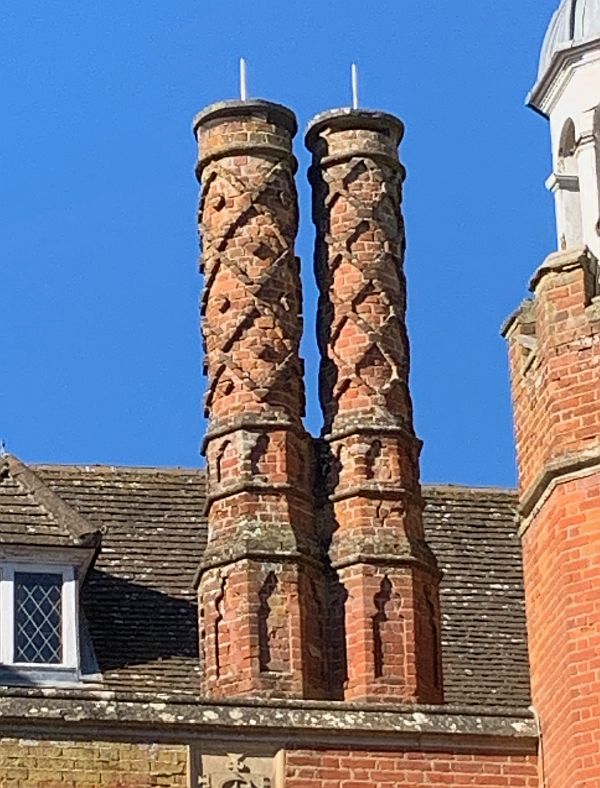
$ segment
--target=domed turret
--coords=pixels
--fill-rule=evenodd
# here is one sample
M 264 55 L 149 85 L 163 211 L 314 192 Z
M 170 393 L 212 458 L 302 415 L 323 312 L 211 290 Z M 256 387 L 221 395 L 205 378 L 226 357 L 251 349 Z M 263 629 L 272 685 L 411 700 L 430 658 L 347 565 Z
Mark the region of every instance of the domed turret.
M 557 56 L 566 50 L 600 38 L 600 0 L 563 0 L 559 8 L 554 14 L 545 38 L 540 59 L 539 79 L 543 78 Z
M 529 105 L 550 121 L 553 169 L 546 185 L 555 196 L 558 248 L 562 251 L 574 250 L 586 247 L 600 260 L 600 0 L 563 0 L 552 18 L 543 44 L 537 83 L 528 98 Z

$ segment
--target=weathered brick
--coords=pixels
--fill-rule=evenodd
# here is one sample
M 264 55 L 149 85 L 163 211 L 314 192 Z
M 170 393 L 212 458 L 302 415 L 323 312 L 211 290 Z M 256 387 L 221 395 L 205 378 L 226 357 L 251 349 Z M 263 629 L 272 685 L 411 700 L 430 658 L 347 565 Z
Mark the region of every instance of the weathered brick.
M 187 788 L 187 747 L 172 745 L 147 745 L 113 742 L 28 741 L 3 737 L 0 741 L 0 785 L 15 788 L 77 788 L 81 786 L 101 786 L 105 788 L 150 788 L 159 784 L 159 774 L 166 775 L 167 784 L 171 788 Z M 160 773 L 152 777 L 150 769 L 156 770 Z
M 338 765 L 333 774 L 327 765 L 336 756 L 335 751 L 314 752 L 298 750 L 286 752 L 286 788 L 300 788 L 305 785 L 311 788 L 364 788 L 367 784 L 371 788 L 398 788 L 405 785 L 454 786 L 461 788 L 480 786 L 539 788 L 537 758 L 533 756 L 492 755 L 443 752 L 424 752 L 412 751 L 397 753 L 355 750 L 335 760 Z M 297 761 L 305 765 L 312 762 L 313 770 L 309 779 L 299 773 Z
M 532 284 L 534 296 L 515 316 L 506 331 L 509 344 L 523 527 L 523 544 L 533 702 L 539 714 L 543 740 L 544 772 L 549 785 L 568 788 L 594 784 L 600 774 L 600 739 L 590 740 L 600 729 L 600 588 L 597 581 L 600 571 L 600 347 L 600 303 L 594 300 L 598 265 L 588 252 L 576 251 L 552 255 L 535 276 Z
M 199 590 L 204 691 L 210 697 L 324 697 L 328 692 L 323 636 L 326 605 L 312 498 L 312 444 L 302 425 L 305 402 L 302 364 L 298 353 L 302 327 L 299 267 L 294 250 L 298 213 L 294 174 L 296 166 L 291 147 L 297 124 L 290 110 L 265 102 L 237 102 L 209 108 L 196 118 L 195 129 L 199 145 L 198 175 L 203 189 L 199 214 L 205 284 L 202 302 L 202 327 L 209 384 L 206 405 L 209 426 L 205 446 L 207 460 L 209 541 L 203 560 Z
M 334 653 L 347 655 L 334 663 L 334 682 L 345 699 L 378 702 L 440 702 L 443 696 L 440 639 L 439 570 L 424 538 L 419 477 L 420 441 L 415 437 L 408 380 L 409 350 L 405 320 L 406 290 L 403 264 L 405 237 L 400 209 L 403 175 L 397 149 L 404 130 L 400 121 L 388 115 L 362 111 L 319 115 L 308 130 L 307 143 L 312 152 L 313 214 L 317 230 L 316 269 L 320 293 L 318 323 L 321 353 L 320 397 L 324 418 L 323 466 L 326 470 L 322 521 L 331 535 L 330 555 L 337 574 L 332 580 Z

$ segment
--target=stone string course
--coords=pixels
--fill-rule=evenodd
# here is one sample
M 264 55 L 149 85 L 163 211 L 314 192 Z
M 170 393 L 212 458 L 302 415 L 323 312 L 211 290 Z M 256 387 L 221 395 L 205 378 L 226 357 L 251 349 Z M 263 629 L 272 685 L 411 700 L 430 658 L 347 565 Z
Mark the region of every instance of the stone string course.
M 272 703 L 187 704 L 164 700 L 108 698 L 106 693 L 80 700 L 32 690 L 24 695 L 13 689 L 0 698 L 0 777 L 12 788 L 73 788 L 78 785 L 144 788 L 152 786 L 196 786 L 203 753 L 262 753 L 267 759 L 283 753 L 284 768 L 270 788 L 324 785 L 333 788 L 333 779 L 385 786 L 411 784 L 419 779 L 441 784 L 452 775 L 456 785 L 469 785 L 467 775 L 486 774 L 486 785 L 531 785 L 518 780 L 533 773 L 538 734 L 534 720 L 515 708 L 513 716 L 506 710 L 421 707 L 417 709 L 370 709 L 336 703 Z

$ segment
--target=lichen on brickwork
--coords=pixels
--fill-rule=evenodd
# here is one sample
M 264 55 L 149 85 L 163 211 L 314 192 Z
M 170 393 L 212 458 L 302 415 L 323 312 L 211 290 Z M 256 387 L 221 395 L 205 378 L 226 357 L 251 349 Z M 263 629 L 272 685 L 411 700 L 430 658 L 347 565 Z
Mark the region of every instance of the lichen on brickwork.
M 438 585 L 440 572 L 424 537 L 419 479 L 420 442 L 414 433 L 409 385 L 409 345 L 405 321 L 406 285 L 403 269 L 405 238 L 401 206 L 404 171 L 397 154 L 404 127 L 398 119 L 383 113 L 339 110 L 317 116 L 308 129 L 307 143 L 313 154 L 310 178 L 313 189 L 313 216 L 317 232 L 315 264 L 319 293 L 318 331 L 321 354 L 320 397 L 324 418 L 322 457 L 324 497 L 321 518 L 331 535 L 330 556 L 338 585 L 336 612 L 342 618 L 332 627 L 346 656 L 346 669 L 337 668 L 344 698 L 351 700 L 441 701 L 442 685 Z
M 207 511 L 210 537 L 199 573 L 199 593 L 202 613 L 201 630 L 205 692 L 213 697 L 262 696 L 318 697 L 326 694 L 323 645 L 312 622 L 321 591 L 320 547 L 316 536 L 312 500 L 312 446 L 301 422 L 305 406 L 303 366 L 298 352 L 302 328 L 299 264 L 294 252 L 298 213 L 292 138 L 297 129 L 293 112 L 266 102 L 234 102 L 209 108 L 194 121 L 199 147 L 198 175 L 202 190 L 199 219 L 205 285 L 202 300 L 202 326 L 209 386 L 206 405 L 209 427 L 204 446 L 208 470 Z M 271 576 L 276 582 L 268 603 L 263 589 Z

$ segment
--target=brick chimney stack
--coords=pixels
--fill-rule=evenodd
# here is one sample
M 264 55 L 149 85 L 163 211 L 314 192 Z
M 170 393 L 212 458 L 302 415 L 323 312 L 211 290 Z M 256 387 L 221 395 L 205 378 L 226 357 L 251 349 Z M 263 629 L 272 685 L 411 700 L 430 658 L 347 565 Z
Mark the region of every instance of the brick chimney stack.
M 318 334 L 321 353 L 320 396 L 324 417 L 323 434 L 328 471 L 325 483 L 332 534 L 330 554 L 340 585 L 339 607 L 345 609 L 338 629 L 340 644 L 332 650 L 346 653 L 347 675 L 337 678 L 345 684 L 344 696 L 347 701 L 437 703 L 443 700 L 440 645 L 439 570 L 424 537 L 419 476 L 420 441 L 415 436 L 408 383 L 409 349 L 405 320 L 406 288 L 403 266 L 405 236 L 400 208 L 404 170 L 398 159 L 398 147 L 403 134 L 403 123 L 388 114 L 358 110 L 337 110 L 317 116 L 309 127 L 306 142 L 314 157 L 310 175 L 313 191 L 313 216 L 317 228 L 316 271 L 319 288 Z
M 248 696 L 306 698 L 323 697 L 326 672 L 322 647 L 324 612 L 321 569 L 312 502 L 312 444 L 302 425 L 305 402 L 302 363 L 298 354 L 302 327 L 299 264 L 294 252 L 298 213 L 292 140 L 298 128 L 294 114 L 284 107 L 261 100 L 215 104 L 195 117 L 194 130 L 199 146 L 198 178 L 202 189 L 199 217 L 205 285 L 201 305 L 206 370 L 209 382 L 205 408 L 209 421 L 204 450 L 207 462 L 209 539 L 199 576 L 204 692 L 212 698 Z
M 572 249 L 552 254 L 537 271 L 531 283 L 533 298 L 525 302 L 506 324 L 503 332 L 508 340 L 519 474 L 521 531 L 523 548 L 533 702 L 540 718 L 544 775 L 551 786 L 574 786 L 597 784 L 600 765 L 600 589 L 597 582 L 600 569 L 600 267 L 589 249 Z

